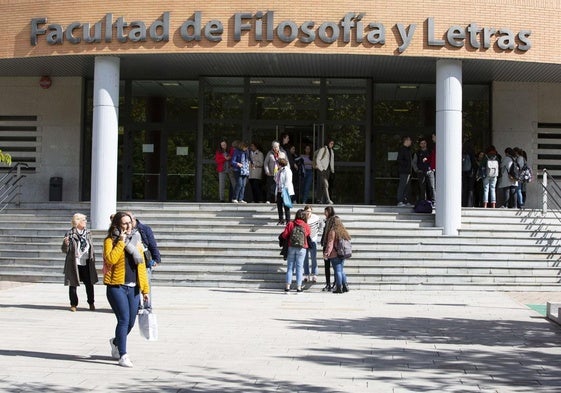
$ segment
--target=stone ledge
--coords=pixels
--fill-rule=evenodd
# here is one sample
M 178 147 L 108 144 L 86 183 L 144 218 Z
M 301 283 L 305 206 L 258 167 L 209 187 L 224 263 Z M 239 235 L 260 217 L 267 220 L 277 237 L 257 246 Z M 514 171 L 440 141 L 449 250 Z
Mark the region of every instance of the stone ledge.
M 557 303 L 547 302 L 546 317 L 550 320 L 560 325 L 561 325 L 561 318 L 559 314 L 559 310 L 561 309 L 561 303 Z

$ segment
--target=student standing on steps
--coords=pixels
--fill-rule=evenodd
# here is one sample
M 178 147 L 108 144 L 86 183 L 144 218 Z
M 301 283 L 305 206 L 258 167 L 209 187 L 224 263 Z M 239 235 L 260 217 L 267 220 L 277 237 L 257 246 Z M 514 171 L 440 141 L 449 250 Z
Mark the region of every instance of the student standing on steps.
M 326 227 L 327 237 L 326 246 L 323 251 L 324 258 L 329 260 L 333 267 L 336 286 L 332 293 L 343 293 L 348 292 L 348 288 L 346 275 L 344 271 L 344 267 L 345 257 L 338 254 L 335 244 L 338 244 L 339 239 L 351 240 L 350 236 L 343 224 L 341 220 L 338 216 L 333 216 Z
M 282 238 L 288 241 L 287 267 L 286 278 L 285 292 L 289 292 L 292 281 L 294 266 L 296 271 L 297 292 L 302 292 L 303 270 L 303 265 L 308 247 L 308 239 L 310 235 L 310 228 L 306 222 L 307 218 L 307 214 L 303 209 L 299 209 L 296 213 L 294 221 L 289 221 L 281 235 Z M 299 232 L 300 236 L 295 235 Z
M 292 180 L 292 172 L 288 166 L 288 160 L 285 158 L 280 158 L 278 162 L 279 168 L 275 175 L 276 199 L 279 220 L 277 225 L 286 225 L 290 220 L 290 207 L 285 205 L 283 201 L 283 189 L 287 191 L 292 199 L 294 195 L 294 190 Z M 284 220 L 283 217 L 283 210 L 284 212 Z
M 312 205 L 307 205 L 303 208 L 307 216 L 306 221 L 310 228 L 310 237 L 311 241 L 308 247 L 304 263 L 304 281 L 310 281 L 315 283 L 317 280 L 318 269 L 317 258 L 317 247 L 318 235 L 323 229 L 323 221 L 316 215 L 312 211 Z M 310 259 L 311 261 L 311 271 L 310 268 Z
M 326 250 L 328 236 L 327 235 L 328 232 L 327 229 L 331 224 L 331 220 L 335 215 L 335 209 L 331 206 L 327 206 L 324 210 L 325 219 L 323 227 L 323 233 L 321 239 L 321 244 L 323 249 Z M 330 269 L 331 265 L 329 259 L 324 258 L 324 267 L 326 284 L 322 291 L 330 291 L 333 287 L 331 286 L 331 282 Z

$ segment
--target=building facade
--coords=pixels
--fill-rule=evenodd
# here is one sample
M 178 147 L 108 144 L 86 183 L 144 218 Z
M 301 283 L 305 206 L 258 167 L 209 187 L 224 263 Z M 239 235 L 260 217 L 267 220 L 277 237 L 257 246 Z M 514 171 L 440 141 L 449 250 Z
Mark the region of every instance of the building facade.
M 308 144 L 315 150 L 329 137 L 336 140 L 335 202 L 349 204 L 396 204 L 397 172 L 395 157 L 402 136 L 437 136 L 437 222 L 450 235 L 459 228 L 461 176 L 461 145 L 469 139 L 478 151 L 493 143 L 502 154 L 506 147 L 522 147 L 536 175 L 544 167 L 555 175 L 561 155 L 556 144 L 561 126 L 561 55 L 555 32 L 561 9 L 559 1 L 504 1 L 493 4 L 477 0 L 464 5 L 440 1 L 416 2 L 341 2 L 337 3 L 237 1 L 199 4 L 171 1 L 162 5 L 152 2 L 116 2 L 55 1 L 44 4 L 28 1 L 0 4 L 1 13 L 7 16 L 0 28 L 4 44 L 0 49 L 0 148 L 29 166 L 21 200 L 32 202 L 48 200 L 52 177 L 61 178 L 63 201 L 91 200 L 93 225 L 109 216 L 117 200 L 218 201 L 214 152 L 219 139 L 254 141 L 268 151 L 272 140 L 287 132 L 299 152 Z M 541 186 L 535 182 L 528 185 L 528 208 L 541 204 Z

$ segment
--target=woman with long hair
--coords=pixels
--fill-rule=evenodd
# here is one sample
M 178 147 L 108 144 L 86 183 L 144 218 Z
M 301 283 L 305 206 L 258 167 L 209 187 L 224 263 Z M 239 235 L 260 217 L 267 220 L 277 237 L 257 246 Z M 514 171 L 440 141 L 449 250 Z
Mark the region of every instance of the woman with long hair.
M 133 219 L 127 212 L 117 212 L 113 217 L 105 239 L 103 253 L 106 270 L 104 277 L 104 283 L 106 287 L 107 299 L 117 319 L 117 324 L 114 338 L 110 339 L 111 353 L 112 357 L 119 360 L 119 365 L 125 367 L 134 367 L 127 353 L 127 337 L 134 326 L 140 302 L 140 293 L 142 293 L 145 302 L 149 301 L 149 287 L 143 251 L 143 247 L 140 233 L 133 228 Z
M 329 230 L 331 229 L 332 225 L 332 219 L 335 215 L 335 209 L 331 206 L 327 206 L 324 210 L 325 219 L 325 223 L 323 227 L 323 233 L 320 242 L 324 250 L 326 249 Z M 329 291 L 333 288 L 331 285 L 330 266 L 331 266 L 330 262 L 328 258 L 324 258 L 324 264 L 326 284 L 322 291 Z
M 338 243 L 339 239 L 351 240 L 351 237 L 344 226 L 341 220 L 338 216 L 333 216 L 329 223 L 329 227 L 327 231 L 327 239 L 326 246 L 323 251 L 324 258 L 329 260 L 334 270 L 335 281 L 336 287 L 333 291 L 333 293 L 341 293 L 348 292 L 347 280 L 344 268 L 345 257 L 338 254 L 336 247 Z

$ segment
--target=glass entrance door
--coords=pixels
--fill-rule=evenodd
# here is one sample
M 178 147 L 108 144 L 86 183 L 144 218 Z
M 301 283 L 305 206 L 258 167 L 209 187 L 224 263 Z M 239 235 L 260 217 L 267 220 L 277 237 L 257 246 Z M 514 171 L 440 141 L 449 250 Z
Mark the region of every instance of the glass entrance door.
M 274 124 L 270 126 L 264 126 L 256 127 L 251 130 L 251 142 L 260 144 L 265 155 L 271 148 L 272 141 L 278 141 L 282 146 L 283 136 L 288 136 L 288 145 L 293 146 L 295 155 L 299 156 L 307 153 L 312 161 L 314 152 L 323 145 L 325 137 L 325 128 L 323 124 L 319 123 L 313 124 Z M 293 167 L 293 182 L 296 194 L 296 198 L 299 203 L 305 203 L 303 195 L 307 195 L 307 201 L 311 203 L 314 199 L 316 184 L 315 172 L 312 169 L 307 180 L 305 171 Z M 308 188 L 307 192 L 304 191 Z
M 157 130 L 143 129 L 125 131 L 125 143 L 122 148 L 124 157 L 122 184 L 123 200 L 182 201 L 193 201 L 195 197 L 195 144 L 196 134 L 187 130 Z

